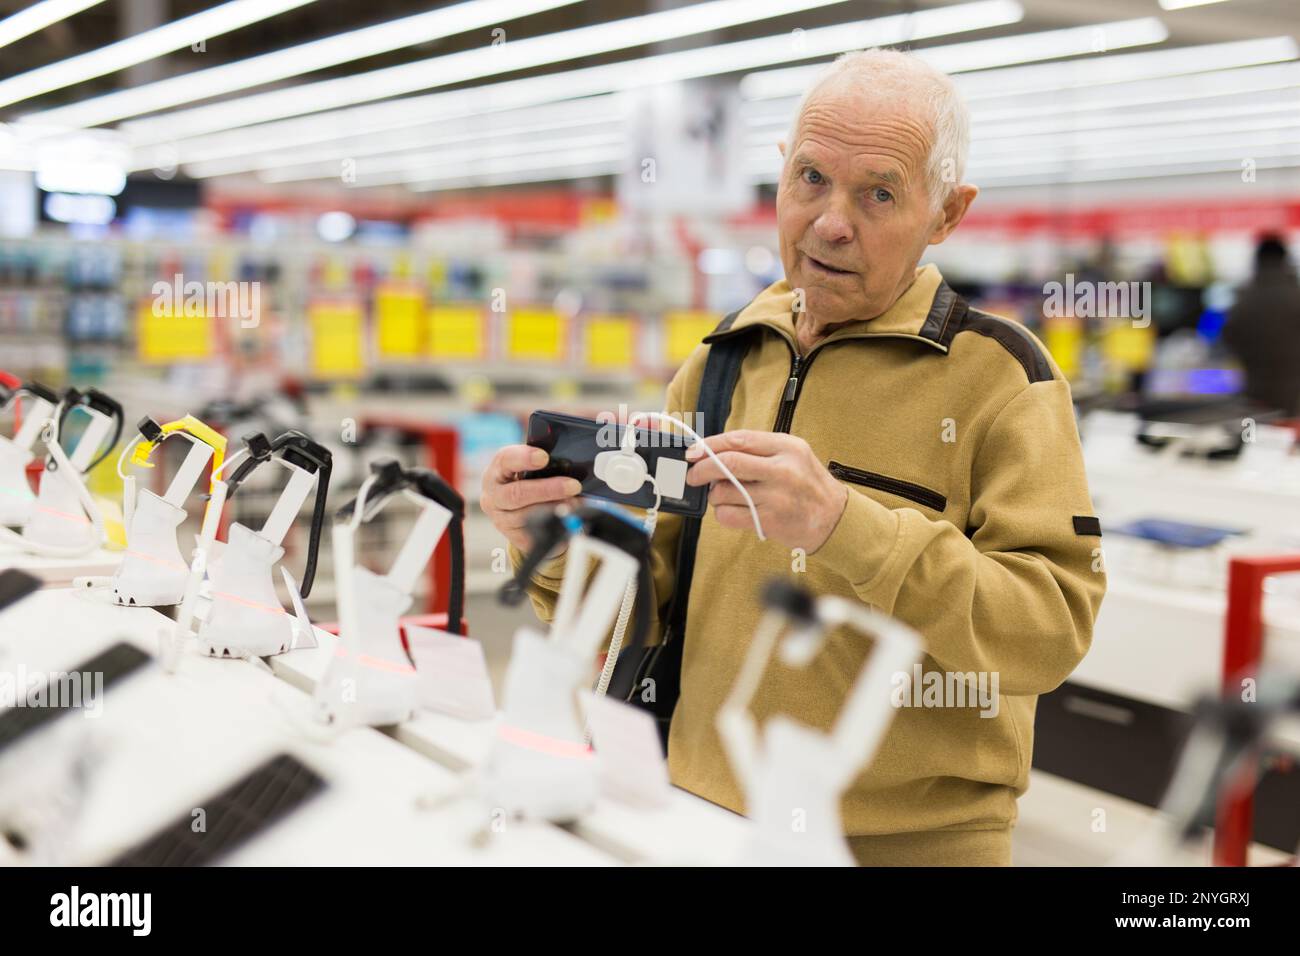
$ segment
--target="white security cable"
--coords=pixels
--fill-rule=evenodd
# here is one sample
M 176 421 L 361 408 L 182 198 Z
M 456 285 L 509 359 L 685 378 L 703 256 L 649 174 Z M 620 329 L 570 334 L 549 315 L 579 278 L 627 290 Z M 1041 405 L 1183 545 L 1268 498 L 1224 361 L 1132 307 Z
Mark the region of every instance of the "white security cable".
M 706 440 L 684 422 L 669 415 L 652 412 L 640 412 L 630 415 L 626 428 L 634 433 L 634 423 L 640 418 L 649 418 L 661 423 L 669 422 L 680 429 L 702 446 L 707 455 L 716 463 L 726 479 L 738 490 L 745 501 L 748 508 L 758 537 L 761 542 L 766 540 L 758 513 L 751 496 L 747 490 L 709 446 Z
M 707 454 L 717 465 L 729 482 L 737 488 L 746 502 L 759 540 L 766 540 L 757 511 L 750 494 L 700 435 L 682 421 L 671 416 L 653 412 L 637 412 L 630 416 L 625 427 L 624 450 L 635 454 L 635 422 L 646 417 L 661 422 L 671 422 L 702 446 Z M 596 694 L 605 695 L 616 665 L 637 593 L 637 582 L 634 578 L 628 582 L 602 670 L 596 688 Z M 647 475 L 646 479 L 656 491 L 655 505 L 646 512 L 645 529 L 648 536 L 653 536 L 662 499 L 653 476 Z

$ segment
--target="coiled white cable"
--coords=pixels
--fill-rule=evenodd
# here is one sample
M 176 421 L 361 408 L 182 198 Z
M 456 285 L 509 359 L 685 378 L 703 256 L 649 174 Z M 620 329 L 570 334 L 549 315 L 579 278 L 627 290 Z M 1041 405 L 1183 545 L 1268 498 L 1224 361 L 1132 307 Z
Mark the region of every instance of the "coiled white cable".
M 750 494 L 700 435 L 684 422 L 671 416 L 653 412 L 639 412 L 631 414 L 625 427 L 624 446 L 630 450 L 635 448 L 635 421 L 645 418 L 654 419 L 661 423 L 670 422 L 703 446 L 706 453 L 717 465 L 729 482 L 739 490 L 749 509 L 759 541 L 766 540 L 757 511 Z M 637 593 L 637 582 L 635 578 L 628 582 L 607 653 L 595 691 L 599 695 L 606 694 L 616 665 Z M 654 507 L 646 512 L 645 526 L 647 535 L 653 536 L 662 499 L 653 477 L 648 475 L 646 479 L 656 490 L 656 501 Z

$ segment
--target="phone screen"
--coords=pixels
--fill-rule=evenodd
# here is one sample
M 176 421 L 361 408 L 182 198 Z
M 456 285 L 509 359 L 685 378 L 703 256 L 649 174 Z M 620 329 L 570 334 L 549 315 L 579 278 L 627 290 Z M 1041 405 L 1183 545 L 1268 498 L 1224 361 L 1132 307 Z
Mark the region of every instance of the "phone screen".
M 648 482 L 636 493 L 625 495 L 613 491 L 593 474 L 595 458 L 598 453 L 620 448 L 625 427 L 548 411 L 537 411 L 530 416 L 526 443 L 549 452 L 550 461 L 545 468 L 525 473 L 524 478 L 562 476 L 574 478 L 582 484 L 582 494 L 633 507 L 648 509 L 655 505 L 655 491 Z M 686 448 L 680 435 L 667 431 L 637 427 L 637 453 L 647 461 L 649 475 L 654 476 L 659 458 L 666 457 L 684 461 Z M 707 486 L 687 487 L 683 498 L 663 497 L 660 510 L 695 517 L 702 516 L 707 505 Z

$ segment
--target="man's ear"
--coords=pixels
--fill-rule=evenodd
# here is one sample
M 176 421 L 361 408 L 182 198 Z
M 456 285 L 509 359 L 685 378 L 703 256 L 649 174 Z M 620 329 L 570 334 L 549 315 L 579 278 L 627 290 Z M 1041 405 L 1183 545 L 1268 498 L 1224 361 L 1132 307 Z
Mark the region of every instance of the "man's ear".
M 929 237 L 928 244 L 939 244 L 947 239 L 963 219 L 979 192 L 978 187 L 963 183 L 953 189 L 944 205 L 934 229 Z
M 785 140 L 779 140 L 777 144 L 779 152 L 784 161 L 786 154 L 786 144 Z

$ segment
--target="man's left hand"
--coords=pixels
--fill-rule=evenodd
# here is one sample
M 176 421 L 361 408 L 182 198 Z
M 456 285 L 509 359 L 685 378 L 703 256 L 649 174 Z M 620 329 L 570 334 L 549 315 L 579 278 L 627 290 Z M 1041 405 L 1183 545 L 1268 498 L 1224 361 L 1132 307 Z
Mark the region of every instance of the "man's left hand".
M 848 491 L 817 458 L 806 441 L 790 434 L 737 429 L 707 438 L 706 443 L 750 493 L 767 537 L 792 548 L 801 548 L 811 554 L 822 546 L 837 524 L 846 506 Z M 728 528 L 752 528 L 752 518 L 743 497 L 698 443 L 687 450 L 687 460 L 693 463 L 687 475 L 687 484 L 694 486 L 713 484 L 708 497 L 719 523 Z

